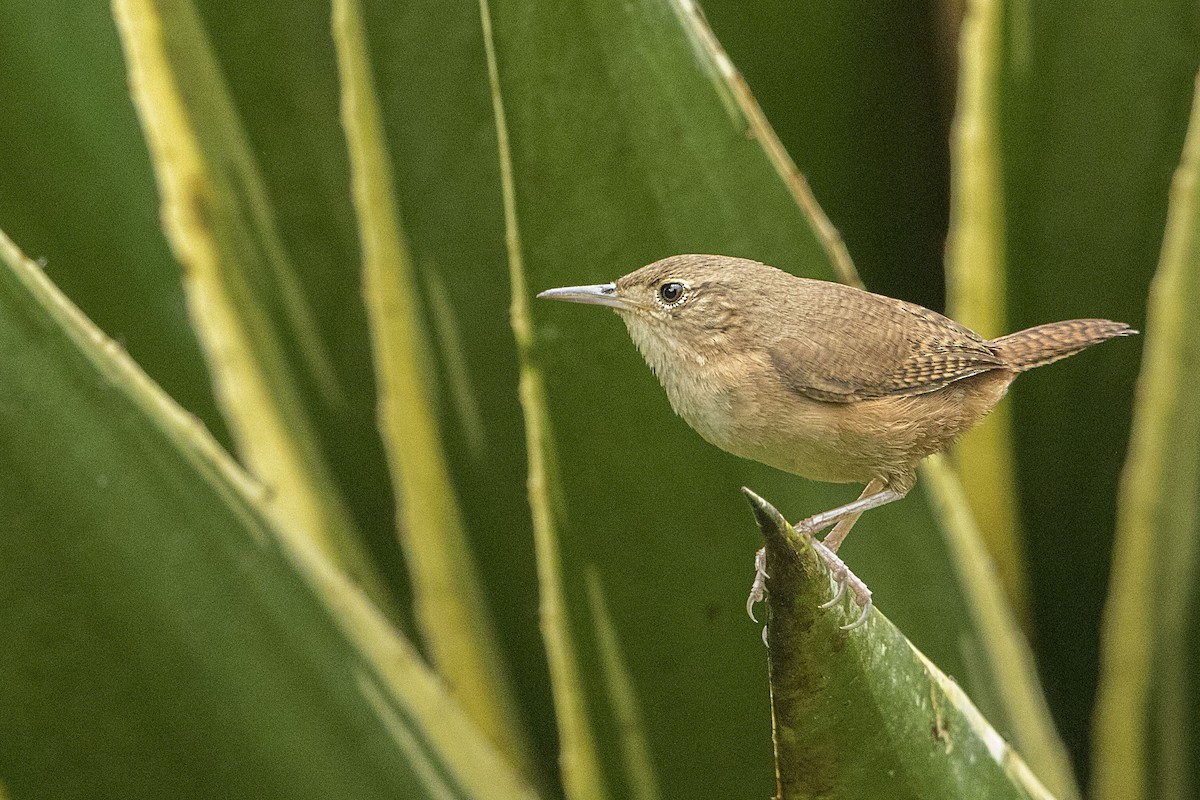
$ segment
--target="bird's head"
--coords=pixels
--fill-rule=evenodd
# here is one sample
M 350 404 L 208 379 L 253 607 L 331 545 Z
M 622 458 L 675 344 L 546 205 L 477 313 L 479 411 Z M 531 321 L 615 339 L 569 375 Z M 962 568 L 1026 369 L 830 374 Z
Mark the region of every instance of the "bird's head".
M 726 352 L 732 345 L 730 338 L 752 323 L 759 293 L 778 270 L 753 261 L 713 255 L 679 255 L 663 259 L 631 272 L 612 283 L 551 289 L 540 293 L 537 297 L 612 307 L 623 318 L 633 340 L 656 372 L 673 358 L 705 359 L 715 353 Z

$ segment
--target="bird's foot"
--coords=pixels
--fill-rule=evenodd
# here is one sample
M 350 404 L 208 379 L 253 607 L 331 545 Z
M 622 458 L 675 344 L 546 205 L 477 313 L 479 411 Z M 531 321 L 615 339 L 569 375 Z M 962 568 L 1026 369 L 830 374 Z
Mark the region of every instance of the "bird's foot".
M 769 577 L 766 571 L 766 554 L 765 547 L 759 549 L 756 553 L 754 562 L 755 566 L 755 575 L 746 605 L 746 609 L 749 616 L 754 622 L 758 622 L 753 609 L 754 605 L 762 601 L 765 595 L 766 581 Z M 767 636 L 767 628 L 764 624 L 762 631 L 762 639 L 765 646 L 769 646 Z
M 812 544 L 817 553 L 827 564 L 837 585 L 834 596 L 828 601 L 820 605 L 821 608 L 831 608 L 841 599 L 848 586 L 854 595 L 855 601 L 862 611 L 856 620 L 840 627 L 844 630 L 851 630 L 859 627 L 866 622 L 873 604 L 871 591 L 862 580 L 855 575 L 837 555 L 820 541 L 813 539 Z
M 819 540 L 813 539 L 812 543 L 816 551 L 829 567 L 837 587 L 833 596 L 819 607 L 823 609 L 830 609 L 841 600 L 848 587 L 853 594 L 856 604 L 861 610 L 859 616 L 852 622 L 839 627 L 844 630 L 851 630 L 862 626 L 866 621 L 873 606 L 872 593 L 865 583 L 852 572 L 842 560 Z M 746 608 L 748 615 L 754 622 L 758 622 L 754 612 L 754 606 L 765 599 L 766 581 L 769 577 L 766 571 L 766 557 L 765 548 L 760 548 L 755 554 L 755 575 L 747 601 Z M 767 645 L 767 627 L 763 626 L 762 633 L 763 642 Z
M 757 551 L 754 559 L 755 575 L 746 604 L 746 611 L 753 622 L 758 622 L 753 610 L 754 605 L 762 601 L 765 595 L 766 580 L 769 576 L 766 572 L 766 553 L 764 547 Z

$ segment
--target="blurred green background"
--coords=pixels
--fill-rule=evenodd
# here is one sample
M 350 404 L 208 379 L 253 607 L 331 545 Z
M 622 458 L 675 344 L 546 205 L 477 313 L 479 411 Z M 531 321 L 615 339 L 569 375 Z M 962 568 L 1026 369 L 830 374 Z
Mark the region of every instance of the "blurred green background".
M 1005 2 L 999 106 L 1007 259 L 1007 328 L 1076 317 L 1109 317 L 1144 329 L 1147 291 L 1158 263 L 1172 173 L 1180 159 L 1200 53 L 1200 9 L 1195 2 Z M 847 490 L 809 490 L 714 454 L 671 416 L 647 372 L 610 402 L 610 376 L 645 373 L 615 320 L 578 323 L 573 315 L 540 309 L 539 338 L 563 461 L 576 475 L 567 488 L 575 524 L 585 512 L 599 531 L 624 531 L 631 515 L 642 522 L 614 553 L 603 540 L 579 546 L 600 568 L 652 730 L 664 738 L 694 726 L 705 712 L 751 724 L 764 721 L 766 686 L 761 654 L 729 638 L 747 627 L 732 597 L 748 577 L 753 538 L 734 488 L 749 475 L 785 493 L 779 504 L 789 516 Z M 495 149 L 476 8 L 365 3 L 377 53 L 398 54 L 375 65 L 397 169 L 397 189 L 420 277 L 422 313 L 432 329 L 445 320 L 440 304 L 472 304 L 437 339 L 443 356 L 455 325 L 467 342 L 464 368 L 476 375 L 474 400 L 487 436 L 517 444 L 480 450 L 469 441 L 451 359 L 434 358 L 442 420 L 480 571 L 540 764 L 552 764 L 558 744 L 538 628 L 534 547 L 524 495 L 523 446 L 496 166 L 458 171 L 454 160 Z M 162 233 L 153 168 L 130 96 L 126 67 L 110 7 L 98 2 L 7 0 L 0 10 L 0 226 L 86 314 L 228 448 L 234 447 L 185 308 L 181 271 Z M 818 3 L 783 0 L 708 0 L 704 14 L 843 239 L 869 289 L 942 310 L 946 299 L 943 258 L 950 208 L 950 131 L 957 79 L 960 2 Z M 1108 588 L 1119 478 L 1129 440 L 1139 344 L 1111 346 L 1021 378 L 1012 392 L 1019 515 L 1031 589 L 1027 627 L 1051 711 L 1086 786 L 1103 608 Z M 339 148 L 335 54 L 323 3 L 273 13 L 211 0 L 197 4 L 249 138 L 285 216 L 280 225 L 319 309 L 360 413 L 375 401 L 356 277 L 358 250 L 345 161 L 324 157 Z M 595 77 L 624 22 L 601 2 L 589 5 L 571 43 L 574 21 L 539 4 L 496 3 L 502 44 L 544 24 L 544 63 L 515 44 L 501 54 L 506 75 L 519 75 L 530 92 L 512 108 L 518 164 L 528 168 L 519 192 L 530 231 L 530 293 L 546 282 L 581 283 L 611 279 L 684 243 L 741 241 L 701 219 L 673 222 L 674 205 L 631 191 L 627 209 L 578 206 L 561 174 L 578 158 L 581 186 L 639 170 L 632 155 L 618 170 L 569 145 L 596 92 L 612 88 Z M 326 452 L 339 475 L 366 476 L 344 488 L 375 559 L 401 598 L 408 591 L 381 451 L 363 413 L 346 417 L 369 447 Z M 894 561 L 894 573 L 878 575 L 900 614 L 920 618 L 935 591 L 898 598 L 905 571 L 922 569 L 911 549 L 890 553 L 882 521 L 846 545 L 867 566 Z M 706 738 L 695 759 L 720 769 L 749 759 L 768 791 L 766 729 Z M 653 541 L 663 495 L 725 534 L 694 549 Z M 667 797 L 674 785 L 734 793 L 744 780 L 687 773 L 671 747 L 657 743 Z M 791 221 L 761 233 L 745 228 L 746 256 L 804 259 L 789 246 L 807 235 Z M 598 479 L 625 474 L 680 484 L 622 505 L 602 503 L 597 492 L 629 490 Z M 694 686 L 717 681 L 711 704 L 674 708 L 665 690 L 675 679 Z M 956 646 L 930 624 L 920 645 L 945 667 Z M 573 97 L 541 108 L 536 88 L 559 72 Z M 649 590 L 656 560 L 670 558 L 675 575 L 659 599 Z M 632 132 L 640 120 L 591 119 L 597 140 L 607 123 Z M 619 431 L 605 439 L 573 426 L 570 419 Z M 653 223 L 613 244 L 642 211 Z M 724 177 L 713 184 L 753 192 L 753 182 Z M 405 162 L 408 144 L 433 151 L 427 160 Z M 706 487 L 730 486 L 706 514 Z M 596 361 L 587 375 L 571 368 L 584 350 Z M 646 428 L 656 431 L 653 451 L 636 452 Z M 663 464 L 696 464 L 695 481 Z M 328 441 L 337 440 L 342 421 L 326 417 Z M 642 72 L 606 76 L 616 85 Z M 331 274 L 340 291 L 322 296 Z

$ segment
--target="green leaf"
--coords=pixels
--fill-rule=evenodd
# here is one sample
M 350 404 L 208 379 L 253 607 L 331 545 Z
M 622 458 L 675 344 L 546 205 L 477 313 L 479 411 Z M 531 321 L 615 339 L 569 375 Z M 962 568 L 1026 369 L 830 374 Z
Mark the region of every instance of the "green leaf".
M 766 542 L 768 632 L 777 786 L 779 800 L 816 797 L 861 798 L 1052 798 L 1020 758 L 982 716 L 958 686 L 918 651 L 888 619 L 875 608 L 860 628 L 842 630 L 860 614 L 856 603 L 842 598 L 833 608 L 820 608 L 835 591 L 836 582 L 807 537 L 798 534 L 768 502 L 745 489 Z
M 0 351 L 5 379 L 0 388 L 0 437 L 6 452 L 0 489 L 6 535 L 0 538 L 0 624 L 12 633 L 0 661 L 0 781 L 14 797 L 410 797 L 512 800 L 532 797 L 444 691 L 443 686 L 356 587 L 325 559 L 304 535 L 268 523 L 261 492 L 191 417 L 162 393 L 115 343 L 105 337 L 6 238 L 0 237 Z
M 305 292 L 302 264 L 293 261 L 283 238 L 279 213 L 197 14 L 190 0 L 122 1 L 114 5 L 129 63 L 131 87 L 151 148 L 163 201 L 167 232 L 186 271 L 189 303 L 198 331 L 207 348 L 218 394 L 243 459 L 271 493 L 270 512 L 283 524 L 301 529 L 361 584 L 379 605 L 395 614 L 396 603 L 367 552 L 325 451 L 346 445 L 321 439 L 336 432 L 317 424 L 324 410 L 348 407 L 347 383 L 337 370 L 329 342 L 316 322 L 319 299 Z M 349 429 L 369 432 L 359 442 L 365 464 L 372 450 L 369 401 Z M 342 280 L 353 287 L 357 278 L 342 265 Z
M 0 48 L 5 54 L 5 67 L 0 73 L 0 105 L 5 111 L 5 123 L 0 128 L 0 225 L 26 248 L 63 290 L 108 334 L 123 344 L 148 373 L 183 406 L 200 417 L 222 443 L 228 440 L 196 337 L 186 318 L 178 268 L 169 250 L 157 214 L 158 201 L 146 147 L 129 99 L 128 84 L 117 32 L 107 3 L 77 3 L 67 0 L 23 1 L 0 3 Z
M 420 291 L 399 213 L 378 95 L 373 79 L 362 12 L 357 0 L 334 0 L 334 30 L 342 77 L 343 115 L 354 172 L 354 188 L 363 244 L 366 300 L 370 312 L 380 392 L 380 416 L 404 523 L 417 619 L 435 665 L 457 699 L 491 739 L 526 775 L 533 775 L 532 760 L 470 550 L 440 434 L 429 359 L 430 337 L 420 318 Z
M 534 340 L 529 310 L 529 290 L 525 280 L 524 253 L 517 218 L 516 188 L 507 114 L 501 84 L 491 6 L 487 0 L 480 0 L 481 32 L 487 56 L 488 80 L 496 129 L 508 261 L 512 295 L 512 327 L 522 364 L 519 390 L 524 417 L 528 455 L 528 487 L 537 560 L 543 631 L 559 731 L 563 789 L 568 800 L 602 800 L 612 795 L 618 782 L 629 795 L 640 794 L 635 773 L 630 772 L 631 761 L 619 759 L 629 751 L 601 753 L 602 740 L 612 744 L 642 742 L 641 720 L 633 700 L 622 708 L 608 706 L 599 711 L 637 732 L 632 739 L 619 728 L 601 740 L 605 732 L 596 730 L 597 700 L 617 703 L 617 696 L 604 697 L 589 691 L 581 651 L 581 638 L 573 623 L 558 536 L 562 515 L 547 414 L 545 388 L 539 373 L 528 364 Z M 607 608 L 595 628 L 606 633 L 594 655 L 599 661 L 593 673 L 605 678 L 606 668 L 616 656 L 616 636 Z M 588 587 L 600 586 L 594 571 L 588 575 Z M 590 600 L 600 597 L 602 590 L 593 589 Z
M 1200 536 L 1200 390 L 1200 328 L 1196 324 L 1196 309 L 1200 302 L 1200 88 L 1198 84 L 1187 140 L 1174 179 L 1159 268 L 1152 285 L 1147 311 L 1146 347 L 1138 385 L 1129 454 L 1121 482 L 1111 590 L 1104 618 L 1101 680 L 1096 709 L 1092 789 L 1097 800 L 1192 797 L 1200 785 L 1200 743 L 1194 725 L 1200 679 L 1196 671 L 1197 541 Z
M 845 6 L 827 3 L 797 3 L 786 0 L 705 0 L 702 11 L 826 212 L 845 240 L 859 272 L 871 290 L 940 310 L 943 306 L 943 268 L 947 207 L 947 137 L 953 102 L 956 23 L 949 5 L 931 1 L 877 4 L 867 13 L 848 13 Z
M 424 403 L 431 404 L 461 521 L 479 571 L 503 659 L 510 667 L 518 707 L 545 784 L 556 770 L 559 744 L 540 629 L 531 514 L 527 499 L 524 427 L 518 395 L 518 364 L 509 317 L 510 293 L 504 248 L 504 223 L 495 132 L 479 7 L 472 4 L 429 2 L 403 5 L 374 1 L 361 3 L 365 53 L 383 126 L 385 154 L 413 277 L 404 290 L 413 294 L 415 318 L 403 324 L 418 326 L 427 345 L 419 355 Z M 445 548 L 419 533 L 406 544 L 436 546 L 421 564 L 446 559 Z M 454 589 L 447 595 L 430 602 L 456 602 Z M 398 366 L 380 363 L 381 371 Z M 457 636 L 451 630 L 436 635 Z
M 946 263 L 949 315 L 989 339 L 1009 332 L 1006 320 L 1006 292 L 1005 213 L 1000 146 L 1000 83 L 1003 37 L 1003 5 L 992 0 L 980 0 L 966 4 L 960 41 L 960 80 L 956 115 L 952 132 L 952 204 Z M 1011 404 L 1003 403 L 956 445 L 954 453 L 967 495 L 1008 596 L 1020 619 L 1029 621 L 1029 586 L 1018 516 L 1013 457 Z
M 195 6 L 242 131 L 252 151 L 291 272 L 289 279 L 308 307 L 315 336 L 326 351 L 339 389 L 333 401 L 310 382 L 302 383 L 303 397 L 319 451 L 365 546 L 388 586 L 404 596 L 406 572 L 398 538 L 394 499 L 377 422 L 377 402 L 366 309 L 362 293 L 362 270 L 356 214 L 351 201 L 350 168 L 344 131 L 339 118 L 339 84 L 328 2 L 260 5 L 228 0 L 196 0 Z M 284 332 L 284 353 L 302 382 L 308 379 L 296 347 L 301 339 Z
M 1179 160 L 1200 54 L 1200 34 L 1193 0 L 1173 0 L 1137 10 L 1122 0 L 1052 3 L 1011 0 L 1003 4 L 1000 135 L 1007 271 L 1007 319 L 1010 330 L 1074 317 L 1105 317 L 1143 327 L 1146 295 L 1161 244 L 1170 177 Z M 1099 646 L 1100 614 L 1107 585 L 1119 477 L 1129 439 L 1130 412 L 1138 367 L 1138 340 L 1122 340 L 1020 377 L 1011 390 L 1022 528 L 1035 558 L 1029 558 L 1035 642 L 1047 694 L 1082 776 L 1086 775 Z
M 1067 751 L 1058 734 L 1041 688 L 1032 651 L 1023 635 L 1001 584 L 993 573 L 992 562 L 957 475 L 941 455 L 928 458 L 921 472 L 922 478 L 933 485 L 934 508 L 943 530 L 961 582 L 972 589 L 966 593 L 969 611 L 978 630 L 987 633 L 979 639 L 990 665 L 996 690 L 1004 700 L 994 704 L 996 716 L 991 717 L 991 724 L 1003 726 L 1016 748 L 1051 792 L 1061 800 L 1081 797 Z

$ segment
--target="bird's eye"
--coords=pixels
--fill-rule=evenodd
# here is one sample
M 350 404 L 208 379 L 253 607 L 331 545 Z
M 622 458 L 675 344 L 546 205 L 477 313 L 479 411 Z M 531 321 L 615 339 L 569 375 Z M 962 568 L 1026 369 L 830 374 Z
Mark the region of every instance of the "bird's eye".
M 682 283 L 675 281 L 664 282 L 659 288 L 658 293 L 659 297 L 663 304 L 670 306 L 677 304 L 682 300 L 685 294 L 685 288 Z

